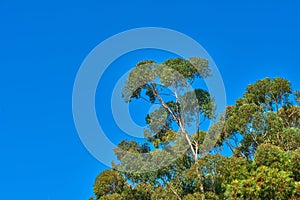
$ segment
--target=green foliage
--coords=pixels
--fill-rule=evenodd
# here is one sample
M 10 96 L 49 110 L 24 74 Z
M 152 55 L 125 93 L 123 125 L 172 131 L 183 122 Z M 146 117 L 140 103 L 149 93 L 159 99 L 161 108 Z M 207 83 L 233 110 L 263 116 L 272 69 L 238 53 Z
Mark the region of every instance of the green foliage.
M 94 186 L 94 192 L 95 194 L 98 198 L 105 195 L 117 193 L 122 191 L 124 186 L 125 180 L 120 172 L 119 172 L 115 170 L 105 170 L 97 177 Z
M 299 105 L 300 103 L 300 90 L 298 90 L 294 92 L 295 100 Z
M 265 109 L 270 111 L 277 110 L 279 105 L 284 105 L 288 104 L 288 98 L 292 91 L 290 84 L 290 82 L 284 79 L 280 78 L 274 78 L 273 80 L 269 78 L 265 78 L 265 79 L 257 81 L 255 84 L 251 84 L 247 87 L 246 92 L 244 95 L 244 99 L 249 103 L 253 103 Z
M 171 86 L 176 87 L 180 85 L 185 85 L 188 83 L 185 81 L 192 82 L 197 78 L 205 78 L 211 75 L 210 73 L 210 69 L 206 60 L 199 58 L 191 58 L 187 60 L 181 58 L 171 59 L 166 61 L 161 64 L 159 64 L 152 60 L 144 61 L 140 62 L 134 67 L 130 73 L 122 94 L 124 99 L 129 102 L 133 98 L 141 98 L 141 92 L 144 88 L 150 101 L 153 102 L 156 100 L 155 93 L 152 89 L 160 86 L 153 84 L 155 79 L 159 79 L 162 85 L 166 87 L 170 87 Z
M 255 157 L 255 162 L 257 165 L 258 166 L 265 166 L 275 168 L 282 170 L 284 170 L 286 166 L 284 165 L 287 158 L 285 157 L 284 152 L 279 147 L 268 144 L 264 145 L 259 146 L 256 152 Z
M 279 171 L 278 169 L 266 167 L 267 166 L 261 166 L 254 171 L 248 179 L 234 180 L 231 184 L 227 185 L 225 195 L 226 199 L 255 199 L 259 200 L 272 199 L 276 199 L 281 200 L 286 199 L 290 199 L 294 196 L 295 183 L 293 179 L 291 178 L 289 173 L 284 171 Z
M 300 182 L 296 182 L 295 185 L 295 200 L 296 198 L 299 199 L 300 197 Z
M 118 144 L 117 148 L 114 149 L 114 152 L 119 160 L 123 158 L 126 154 L 128 152 L 140 154 L 141 153 L 146 153 L 150 152 L 150 147 L 146 144 L 140 145 L 136 142 L 135 141 L 131 141 L 123 140 Z
M 234 140 L 238 134 L 243 136 L 243 138 L 239 145 L 236 145 L 235 151 L 235 155 L 253 158 L 255 152 L 258 146 L 265 143 L 268 143 L 282 147 L 286 150 L 292 150 L 296 148 L 299 143 L 299 135 L 298 130 L 300 121 L 299 106 L 295 106 L 291 100 L 290 95 L 293 94 L 290 82 L 281 78 L 273 78 L 275 79 L 266 78 L 248 86 L 242 98 L 238 99 L 235 105 L 227 107 L 225 128 L 222 134 L 223 142 L 227 139 Z
M 183 199 L 184 200 L 198 200 L 205 199 L 205 195 L 197 192 L 198 193 L 190 194 L 186 195 Z
M 131 102 L 132 99 L 141 99 L 151 104 L 160 104 L 159 108 L 153 111 L 146 116 L 146 121 L 147 127 L 144 132 L 147 139 L 155 148 L 164 148 L 172 143 L 180 137 L 184 137 L 187 142 L 186 146 L 189 147 L 192 154 L 195 160 L 197 159 L 199 150 L 198 143 L 198 137 L 191 138 L 191 133 L 187 131 L 193 127 L 198 132 L 202 123 L 207 119 L 214 118 L 215 105 L 213 99 L 207 91 L 199 88 L 194 89 L 190 86 L 195 80 L 205 78 L 211 75 L 207 60 L 193 57 L 189 59 L 176 58 L 167 60 L 160 64 L 152 60 L 140 62 L 133 68 L 123 89 L 122 96 L 126 102 Z M 181 131 L 173 131 L 178 127 Z
M 189 84 L 193 83 L 197 78 L 205 78 L 211 75 L 207 61 L 200 58 L 180 59 L 182 58 L 168 60 L 160 64 L 150 60 L 139 62 L 130 73 L 123 91 L 123 98 L 129 102 L 134 98 L 146 100 L 148 103 L 161 105 L 157 109 L 148 114 L 145 119 L 147 126 L 144 132 L 147 139 L 143 145 L 133 141 L 125 140 L 120 142 L 114 151 L 119 161 L 118 163 L 113 163 L 113 169 L 104 171 L 95 179 L 94 190 L 97 200 L 126 200 L 130 199 L 143 200 L 198 200 L 245 199 L 254 200 L 276 199 L 281 200 L 300 199 L 300 124 L 299 91 L 293 92 L 289 81 L 281 78 L 266 78 L 248 86 L 242 98 L 239 98 L 233 106 L 228 106 L 225 113 L 206 131 L 199 129 L 204 119 L 214 119 L 215 104 L 209 93 L 203 89 L 185 90 Z M 225 157 L 219 154 L 219 150 L 226 147 L 232 150 L 232 156 Z M 194 133 L 188 133 L 186 127 L 196 126 Z M 156 80 L 160 81 L 159 85 Z
M 121 200 L 122 199 L 121 195 L 117 193 L 112 193 L 114 194 L 110 194 L 103 196 L 100 197 L 99 200 Z

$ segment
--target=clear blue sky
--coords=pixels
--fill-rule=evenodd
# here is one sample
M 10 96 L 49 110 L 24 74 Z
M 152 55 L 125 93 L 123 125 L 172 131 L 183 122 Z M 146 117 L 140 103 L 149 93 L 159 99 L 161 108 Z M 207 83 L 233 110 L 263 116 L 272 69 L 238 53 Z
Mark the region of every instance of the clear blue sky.
M 233 104 L 236 98 L 241 96 L 247 84 L 252 83 L 261 78 L 278 76 L 290 79 L 295 89 L 300 89 L 299 71 L 300 61 L 300 17 L 298 1 L 240 1 L 198 1 L 141 0 L 115 1 L 60 1 L 56 0 L 48 1 L 22 1 L 0 0 L 0 90 L 1 94 L 0 101 L 0 199 L 57 200 L 65 199 L 78 200 L 85 200 L 92 195 L 93 183 L 96 176 L 105 167 L 88 153 L 82 144 L 76 132 L 72 116 L 72 91 L 74 79 L 82 61 L 93 48 L 102 41 L 115 34 L 133 28 L 151 26 L 170 28 L 186 34 L 198 41 L 212 56 L 222 74 L 226 89 L 228 103 Z M 146 50 L 137 60 L 150 57 Z M 98 98 L 97 106 L 101 104 L 102 99 Z M 110 121 L 105 126 L 110 128 Z

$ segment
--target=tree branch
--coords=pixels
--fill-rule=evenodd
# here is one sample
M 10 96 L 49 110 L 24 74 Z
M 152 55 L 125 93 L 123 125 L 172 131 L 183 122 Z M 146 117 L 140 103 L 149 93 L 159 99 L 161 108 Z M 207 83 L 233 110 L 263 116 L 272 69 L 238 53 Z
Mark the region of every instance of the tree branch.
M 158 99 L 161 103 L 164 108 L 172 115 L 172 117 L 176 123 L 177 123 L 185 137 L 192 151 L 193 155 L 195 159 L 196 161 L 197 159 L 197 155 L 189 138 L 188 134 L 187 134 L 183 124 L 180 119 L 181 118 L 177 118 L 174 114 L 170 108 L 164 101 L 158 93 L 157 91 L 151 83 L 150 87 L 153 93 Z

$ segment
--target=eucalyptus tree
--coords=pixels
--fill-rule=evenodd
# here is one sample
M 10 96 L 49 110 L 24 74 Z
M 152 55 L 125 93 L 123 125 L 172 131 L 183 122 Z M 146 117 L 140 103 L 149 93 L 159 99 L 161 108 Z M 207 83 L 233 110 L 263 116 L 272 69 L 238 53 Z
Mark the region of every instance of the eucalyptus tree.
M 225 142 L 234 152 L 236 155 L 251 158 L 253 158 L 257 148 L 259 145 L 269 143 L 282 147 L 286 150 L 294 150 L 299 146 L 300 140 L 299 136 L 300 126 L 300 109 L 296 101 L 293 101 L 293 96 L 297 101 L 297 92 L 293 93 L 290 81 L 280 78 L 266 78 L 249 85 L 246 90 L 242 98 L 237 100 L 234 106 L 227 106 L 226 117 L 223 130 L 221 136 L 221 142 Z
M 215 106 L 212 98 L 208 92 L 200 88 L 193 88 L 197 79 L 204 79 L 211 75 L 207 61 L 200 58 L 191 58 L 187 60 L 179 58 L 168 60 L 160 64 L 153 61 L 142 61 L 135 66 L 130 73 L 122 94 L 125 101 L 132 104 L 137 100 L 141 100 L 158 107 L 145 116 L 146 126 L 144 131 L 145 137 L 145 142 L 141 144 L 132 140 L 122 140 L 114 150 L 119 162 L 113 162 L 113 169 L 103 171 L 96 179 L 94 186 L 94 191 L 97 200 L 105 200 L 109 199 L 120 200 L 135 199 L 139 200 L 170 199 L 179 200 L 210 199 L 214 200 L 225 199 L 300 199 L 300 193 L 300 95 L 300 91 L 293 91 L 290 82 L 281 78 L 266 78 L 248 86 L 242 98 L 237 99 L 235 105 L 227 107 L 225 114 L 209 127 L 208 131 L 202 130 L 201 126 L 204 120 L 213 119 Z M 232 150 L 232 156 L 225 157 L 219 154 L 201 154 L 208 151 L 213 147 L 224 148 L 226 145 Z
M 190 58 L 186 60 L 181 58 L 167 60 L 160 64 L 152 60 L 144 61 L 137 64 L 131 71 L 123 90 L 122 96 L 126 102 L 132 102 L 132 99 L 141 99 L 151 104 L 159 105 L 159 108 L 150 113 L 146 117 L 146 124 L 148 125 L 145 131 L 145 136 L 152 145 L 156 148 L 164 148 L 172 143 L 177 138 L 182 136 L 187 144 L 192 156 L 195 161 L 199 156 L 199 137 L 191 136 L 191 134 L 199 134 L 201 124 L 206 118 L 210 119 L 214 117 L 214 110 L 215 106 L 212 98 L 208 92 L 203 89 L 198 88 L 194 89 L 192 84 L 198 79 L 204 79 L 211 75 L 207 60 L 199 58 Z M 187 129 L 194 129 L 192 133 Z

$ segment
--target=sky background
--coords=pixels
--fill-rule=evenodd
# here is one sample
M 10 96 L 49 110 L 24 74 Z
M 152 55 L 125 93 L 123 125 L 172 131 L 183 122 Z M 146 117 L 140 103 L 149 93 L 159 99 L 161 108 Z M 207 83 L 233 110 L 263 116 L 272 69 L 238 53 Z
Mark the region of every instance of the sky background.
M 72 111 L 72 92 L 75 76 L 82 62 L 89 52 L 102 41 L 115 34 L 129 29 L 148 26 L 170 28 L 192 37 L 206 49 L 217 65 L 222 75 L 226 90 L 228 104 L 234 104 L 235 100 L 242 95 L 247 85 L 265 77 L 282 77 L 291 81 L 294 89 L 300 89 L 299 71 L 300 41 L 300 1 L 261 1 L 257 0 L 247 1 L 195 1 L 144 0 L 113 1 L 32 1 L 0 0 L 0 141 L 0 199 L 57 200 L 65 199 L 78 200 L 87 200 L 92 194 L 94 179 L 105 167 L 90 155 L 80 141 L 73 122 Z M 114 82 L 120 74 L 138 61 L 147 58 L 161 59 L 167 57 L 165 53 L 144 51 L 121 58 L 114 63 L 115 69 L 120 69 L 120 73 L 107 72 L 102 87 L 99 83 L 96 109 L 101 113 L 101 104 L 110 101 L 101 98 L 101 92 L 110 92 Z M 114 140 L 114 123 L 107 119 L 106 129 L 113 128 L 110 137 Z M 102 113 L 110 115 L 109 110 Z

